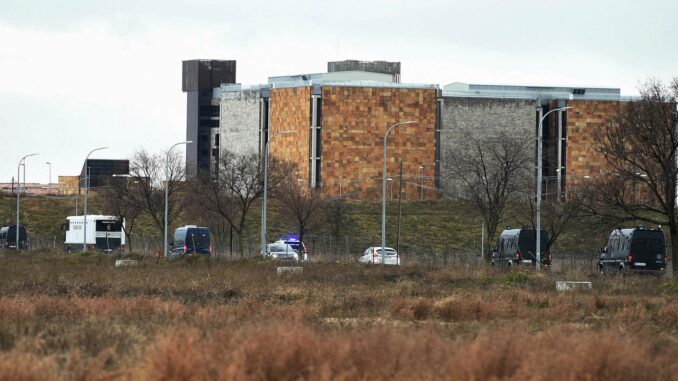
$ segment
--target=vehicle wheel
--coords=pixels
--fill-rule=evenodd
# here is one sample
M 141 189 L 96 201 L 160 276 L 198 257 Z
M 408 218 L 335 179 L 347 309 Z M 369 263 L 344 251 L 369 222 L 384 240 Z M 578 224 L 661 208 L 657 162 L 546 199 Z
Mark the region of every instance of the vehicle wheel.
M 603 275 L 604 273 L 604 267 L 603 265 L 599 263 L 598 266 L 598 270 L 599 274 Z
M 619 266 L 618 271 L 619 274 L 623 274 L 625 272 L 625 268 L 623 264 Z

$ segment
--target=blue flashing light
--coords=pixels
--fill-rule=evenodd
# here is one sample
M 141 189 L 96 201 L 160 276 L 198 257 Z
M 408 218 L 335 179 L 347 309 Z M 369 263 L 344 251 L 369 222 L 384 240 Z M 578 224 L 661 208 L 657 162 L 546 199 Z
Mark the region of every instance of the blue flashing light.
M 281 237 L 280 239 L 281 241 L 290 242 L 300 242 L 297 235 L 292 234 L 285 237 Z

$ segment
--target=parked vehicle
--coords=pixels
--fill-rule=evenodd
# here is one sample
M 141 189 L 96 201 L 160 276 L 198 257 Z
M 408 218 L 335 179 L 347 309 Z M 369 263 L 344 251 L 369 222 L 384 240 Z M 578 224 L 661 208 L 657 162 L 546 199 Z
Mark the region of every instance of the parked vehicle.
M 305 245 L 299 239 L 296 235 L 289 235 L 285 237 L 281 237 L 276 243 L 285 243 L 290 245 L 298 253 L 300 258 L 303 258 L 304 261 L 308 260 L 308 251 Z
M 85 238 L 84 230 L 85 226 L 83 216 L 68 216 L 64 225 L 66 231 L 64 244 L 66 252 L 78 251 L 82 250 L 84 244 L 90 250 L 106 252 L 111 252 L 115 250 L 122 250 L 125 245 L 125 239 L 124 228 L 125 220 L 117 216 L 97 215 L 87 215 L 86 225 L 87 233 Z M 82 242 L 86 239 L 85 243 Z
M 0 228 L 0 248 L 15 249 L 17 248 L 16 241 L 16 225 L 11 225 Z M 19 232 L 19 249 L 24 249 L 28 247 L 27 242 L 27 233 L 24 227 L 20 225 Z
M 261 253 L 262 257 L 276 260 L 280 260 L 299 261 L 299 254 L 295 248 L 290 244 L 278 241 L 271 244 L 266 245 L 266 252 Z
M 387 246 L 384 250 L 382 247 L 369 247 L 364 251 L 363 255 L 359 258 L 359 262 L 365 264 L 377 264 L 396 265 L 400 265 L 400 257 L 396 250 Z
M 516 265 L 525 264 L 536 266 L 536 231 L 533 229 L 509 229 L 505 230 L 501 233 L 493 250 L 491 260 L 491 265 L 507 266 L 511 267 Z M 542 229 L 540 236 L 540 254 L 541 266 L 546 268 L 550 266 L 552 261 L 552 257 L 548 246 L 549 236 L 547 232 Z
M 665 272 L 668 264 L 668 258 L 666 252 L 666 245 L 664 233 L 661 229 L 645 229 L 641 226 L 634 228 L 616 229 L 610 234 L 606 245 L 603 249 L 598 262 L 598 270 L 600 273 L 609 272 L 623 272 L 627 271 L 640 272 Z
M 170 251 L 170 256 L 181 256 L 191 254 L 197 254 L 206 256 L 210 256 L 212 251 L 209 230 L 207 227 L 199 227 L 195 225 L 187 225 L 183 227 L 177 228 L 173 236 L 173 240 Z

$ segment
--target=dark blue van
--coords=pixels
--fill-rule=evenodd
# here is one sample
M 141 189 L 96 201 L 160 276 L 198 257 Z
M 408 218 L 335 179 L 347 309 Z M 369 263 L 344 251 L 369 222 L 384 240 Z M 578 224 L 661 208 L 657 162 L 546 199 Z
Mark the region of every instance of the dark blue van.
M 16 225 L 11 225 L 0 228 L 0 248 L 15 249 L 17 248 L 16 241 Z M 27 248 L 27 234 L 26 229 L 22 226 L 20 226 L 19 231 L 19 249 L 23 249 Z
M 598 266 L 599 273 L 612 272 L 626 272 L 624 271 L 655 273 L 665 273 L 668 266 L 668 260 L 664 233 L 660 228 L 652 229 L 646 229 L 641 226 L 634 228 L 617 228 L 609 235 L 607 243 L 599 257 Z
M 207 227 L 199 227 L 195 225 L 187 225 L 176 229 L 174 234 L 172 248 L 170 252 L 170 256 L 181 256 L 191 254 L 198 254 L 206 256 L 210 256 L 212 251 L 209 231 Z

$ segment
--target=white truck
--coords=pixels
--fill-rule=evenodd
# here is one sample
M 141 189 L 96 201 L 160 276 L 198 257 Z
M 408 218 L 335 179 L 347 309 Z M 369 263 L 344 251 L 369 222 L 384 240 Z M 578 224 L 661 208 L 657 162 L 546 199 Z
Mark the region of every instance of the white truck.
M 70 252 L 81 251 L 83 247 L 83 241 L 86 239 L 86 246 L 88 250 L 93 250 L 105 252 L 112 252 L 115 250 L 122 250 L 125 245 L 125 234 L 124 232 L 125 220 L 117 216 L 95 215 L 87 215 L 86 226 L 86 238 L 84 232 L 85 225 L 83 216 L 71 216 L 67 217 L 65 225 L 65 251 Z

